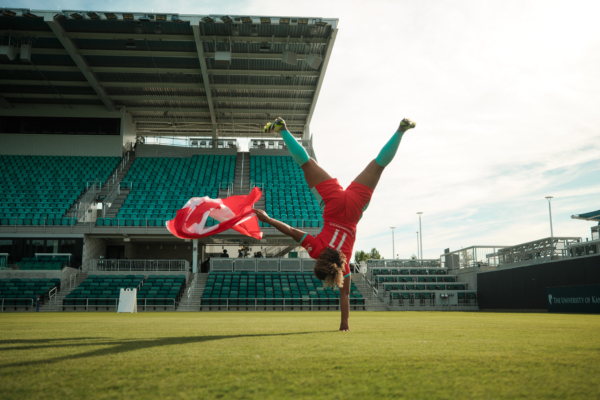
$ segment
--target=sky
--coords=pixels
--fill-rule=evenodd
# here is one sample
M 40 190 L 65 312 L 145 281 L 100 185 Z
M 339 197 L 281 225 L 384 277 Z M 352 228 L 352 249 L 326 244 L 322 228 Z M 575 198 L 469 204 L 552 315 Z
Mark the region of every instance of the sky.
M 551 236 L 547 196 L 551 196 L 554 236 L 590 237 L 590 228 L 594 223 L 571 219 L 571 215 L 600 209 L 600 31 L 597 20 L 600 10 L 599 1 L 426 1 L 347 1 L 308 0 L 298 1 L 169 1 L 61 1 L 0 1 L 0 6 L 51 9 L 175 12 L 182 14 L 215 14 L 324 17 L 339 19 L 339 31 L 311 125 L 316 155 L 320 164 L 346 187 L 376 155 L 405 116 L 417 122 L 417 128 L 405 134 L 395 160 L 386 168 L 369 207 L 359 225 L 354 250 L 378 249 L 385 258 L 393 258 L 391 226 L 396 226 L 394 248 L 398 258 L 408 258 L 417 252 L 418 211 L 422 211 L 423 258 L 438 258 L 445 248 L 453 250 L 475 245 L 514 245 Z

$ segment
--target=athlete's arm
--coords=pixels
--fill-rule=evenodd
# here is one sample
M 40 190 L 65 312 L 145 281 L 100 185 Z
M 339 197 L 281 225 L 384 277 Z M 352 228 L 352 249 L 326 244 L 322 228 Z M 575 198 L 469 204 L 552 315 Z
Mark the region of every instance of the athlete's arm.
M 273 218 L 269 217 L 267 213 L 263 210 L 255 209 L 256 216 L 261 222 L 270 224 L 279 231 L 285 235 L 289 236 L 297 242 L 301 241 L 305 235 L 305 232 L 301 231 Z
M 340 290 L 340 300 L 341 318 L 340 331 L 350 331 L 349 324 L 350 302 L 349 294 L 350 296 L 351 276 L 344 277 L 344 282 L 343 286 Z

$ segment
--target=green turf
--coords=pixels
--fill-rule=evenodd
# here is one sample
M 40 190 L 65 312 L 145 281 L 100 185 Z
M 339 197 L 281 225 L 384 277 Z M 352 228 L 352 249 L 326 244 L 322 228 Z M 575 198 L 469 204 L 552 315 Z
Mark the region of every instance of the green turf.
M 0 398 L 5 399 L 95 399 L 106 398 L 253 399 L 312 398 L 342 399 L 415 398 L 497 398 L 600 398 L 600 316 L 586 315 L 410 312 L 352 312 L 350 333 L 333 331 L 339 323 L 339 312 L 204 312 L 200 313 L 143 313 L 135 314 L 97 313 L 15 313 L 2 315 L 0 327 Z

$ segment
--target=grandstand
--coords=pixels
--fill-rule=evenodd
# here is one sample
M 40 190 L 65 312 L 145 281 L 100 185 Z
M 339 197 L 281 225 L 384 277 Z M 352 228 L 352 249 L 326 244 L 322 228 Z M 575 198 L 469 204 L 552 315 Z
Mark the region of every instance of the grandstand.
M 163 226 L 190 197 L 207 196 L 215 198 L 248 193 L 256 185 L 264 192 L 257 206 L 292 225 L 316 235 L 322 225 L 322 214 L 300 171 L 292 161 L 281 139 L 259 133 L 261 125 L 281 115 L 313 157 L 311 122 L 337 34 L 337 20 L 318 17 L 271 17 L 128 13 L 3 9 L 0 15 L 0 175 L 0 267 L 7 279 L 59 280 L 54 293 L 45 292 L 43 310 L 52 308 L 99 310 L 114 307 L 114 298 L 121 287 L 138 289 L 141 309 L 199 309 L 203 290 L 194 290 L 211 281 L 216 272 L 200 274 L 200 265 L 212 255 L 205 250 L 219 245 L 235 255 L 238 247 L 280 257 L 296 256 L 297 244 L 261 222 L 264 238 L 261 243 L 231 230 L 204 240 L 180 240 L 169 234 Z M 299 279 L 304 282 L 297 298 L 316 296 L 315 306 L 333 307 L 328 297 L 321 305 L 321 291 L 311 279 L 286 276 L 294 271 L 269 271 L 269 281 L 285 285 L 294 296 Z M 184 284 L 166 292 L 155 283 L 165 276 L 183 277 Z M 253 300 L 264 291 L 238 292 Z M 8 295 L 21 296 L 20 292 L 9 290 Z M 232 269 L 218 274 L 238 274 Z M 218 294 L 237 295 L 234 290 Z M 289 299 L 286 289 L 280 298 Z

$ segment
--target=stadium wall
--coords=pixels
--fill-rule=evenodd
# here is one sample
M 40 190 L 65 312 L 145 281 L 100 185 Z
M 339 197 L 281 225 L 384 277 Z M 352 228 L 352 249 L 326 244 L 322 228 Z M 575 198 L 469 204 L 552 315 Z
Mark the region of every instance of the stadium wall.
M 0 147 L 0 154 L 4 155 L 67 156 L 100 156 L 105 157 L 122 155 L 122 140 L 121 136 L 91 136 L 57 135 L 31 134 L 26 135 L 18 134 L 1 134 L 0 139 L 2 144 Z
M 106 243 L 103 239 L 94 237 L 90 235 L 84 235 L 84 242 L 83 249 L 82 264 L 91 259 L 99 259 L 100 256 L 105 257 L 106 255 Z
M 6 133 L 0 134 L 0 155 L 38 155 L 61 156 L 121 156 L 124 143 L 129 142 L 135 143 L 135 125 L 130 114 L 123 111 L 110 112 L 102 107 L 72 105 L 70 109 L 67 105 L 46 105 L 33 107 L 29 105 L 16 105 L 11 110 L 0 110 L 0 116 L 21 117 L 25 118 L 29 117 L 100 118 L 121 118 L 121 128 L 120 135 L 70 135 L 48 134 L 30 134 Z
M 125 257 L 132 259 L 159 259 L 186 260 L 192 264 L 193 252 L 191 248 L 191 242 L 187 243 L 182 241 L 177 244 L 173 244 L 173 242 L 163 244 L 154 242 L 150 243 L 128 243 L 125 247 Z
M 139 144 L 136 148 L 136 157 L 190 157 L 194 155 L 237 155 L 237 148 L 212 149 L 200 148 L 182 147 L 147 144 Z
M 50 271 L 40 270 L 30 270 L 26 271 L 14 270 L 5 270 L 0 272 L 0 278 L 4 279 L 6 278 L 10 279 L 14 278 L 25 279 L 30 279 L 34 278 L 43 279 L 53 279 L 57 278 L 59 279 L 68 281 L 70 276 L 80 271 L 75 268 L 65 267 L 60 270 L 54 270 Z
M 507 269 L 478 273 L 477 278 L 477 286 L 480 309 L 525 310 L 547 310 L 547 301 L 546 288 L 550 287 L 600 284 L 600 255 L 585 257 Z

